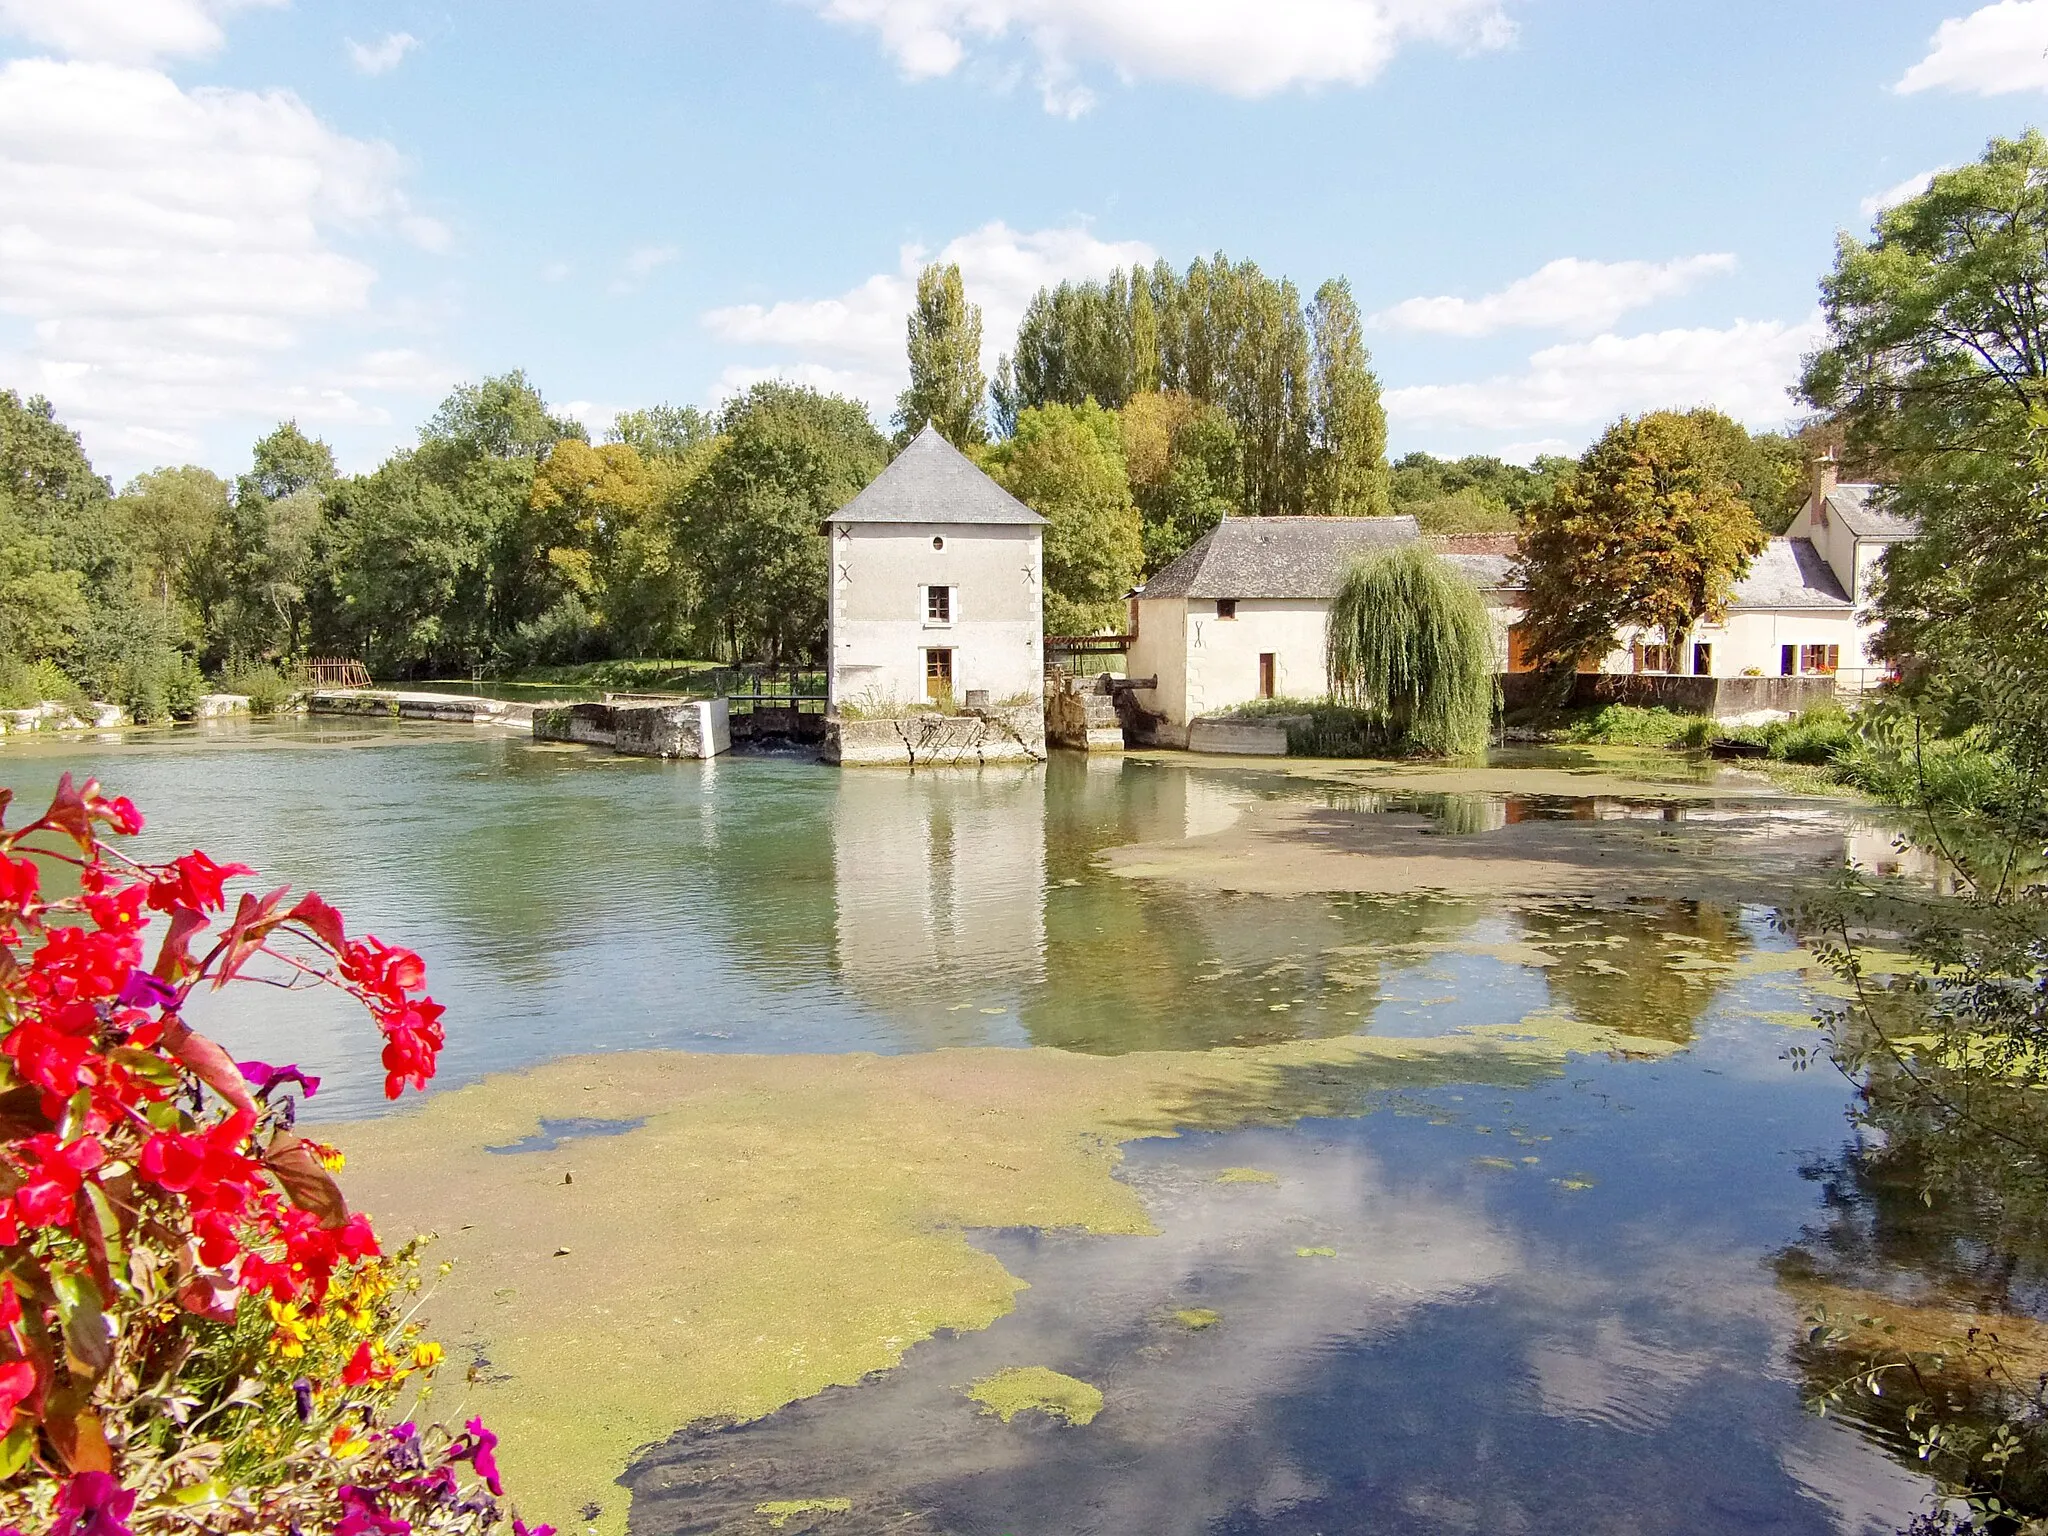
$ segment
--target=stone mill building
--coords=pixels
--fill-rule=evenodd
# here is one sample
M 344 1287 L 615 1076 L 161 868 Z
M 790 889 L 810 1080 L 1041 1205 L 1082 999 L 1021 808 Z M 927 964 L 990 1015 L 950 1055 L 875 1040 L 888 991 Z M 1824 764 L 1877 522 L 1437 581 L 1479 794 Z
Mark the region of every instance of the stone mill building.
M 851 707 L 875 714 L 930 700 L 1001 703 L 1029 700 L 1035 711 L 1042 687 L 1043 518 L 994 482 L 928 425 L 871 484 L 824 523 L 829 545 L 828 688 L 830 709 Z

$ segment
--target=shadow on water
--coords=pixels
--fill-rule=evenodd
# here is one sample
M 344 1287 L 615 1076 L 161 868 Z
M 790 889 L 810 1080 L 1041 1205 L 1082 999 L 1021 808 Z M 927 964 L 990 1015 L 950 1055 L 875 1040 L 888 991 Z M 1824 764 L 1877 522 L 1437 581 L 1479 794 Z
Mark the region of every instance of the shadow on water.
M 558 1119 L 544 1117 L 539 1121 L 540 1129 L 508 1144 L 487 1146 L 485 1151 L 496 1154 L 516 1154 L 553 1151 L 570 1141 L 582 1138 L 622 1135 L 638 1129 L 646 1123 L 644 1117 L 617 1119 L 571 1117 Z

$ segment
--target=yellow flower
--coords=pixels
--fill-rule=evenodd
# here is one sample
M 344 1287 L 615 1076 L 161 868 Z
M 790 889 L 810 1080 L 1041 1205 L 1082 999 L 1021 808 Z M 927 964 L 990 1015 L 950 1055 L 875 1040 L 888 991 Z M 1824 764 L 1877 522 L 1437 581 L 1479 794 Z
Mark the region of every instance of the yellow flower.
M 423 1370 L 432 1369 L 444 1360 L 444 1351 L 438 1343 L 427 1340 L 417 1345 L 413 1352 L 413 1361 L 416 1368 Z

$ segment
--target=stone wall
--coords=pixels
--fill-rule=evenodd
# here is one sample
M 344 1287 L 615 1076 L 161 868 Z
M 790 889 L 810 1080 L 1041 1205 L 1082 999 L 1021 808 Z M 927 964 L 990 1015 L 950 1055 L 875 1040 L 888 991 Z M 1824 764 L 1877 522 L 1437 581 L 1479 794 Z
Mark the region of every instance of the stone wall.
M 1187 747 L 1190 752 L 1231 755 L 1284 756 L 1288 754 L 1288 729 L 1290 725 L 1306 726 L 1308 717 L 1275 717 L 1247 718 L 1199 717 L 1189 723 Z
M 1595 707 L 1613 704 L 1664 708 L 1675 712 L 1723 718 L 1775 713 L 1788 716 L 1836 698 L 1836 679 L 1824 676 L 1772 677 L 1697 677 L 1655 674 L 1580 674 L 1575 677 L 1568 702 L 1572 707 Z M 1500 679 L 1505 707 L 1511 710 L 1543 702 L 1545 681 L 1538 673 L 1507 674 Z
M 949 715 L 930 714 L 888 719 L 844 719 L 828 716 L 822 761 L 839 765 L 978 766 L 989 763 L 1043 761 L 1046 748 L 1043 714 L 1036 708 L 992 709 L 977 714 Z
M 1126 739 L 1115 696 L 1107 675 L 1094 679 L 1063 678 L 1060 687 L 1046 697 L 1045 732 L 1047 744 L 1064 749 L 1093 752 L 1123 751 Z
M 532 729 L 536 739 L 606 746 L 622 754 L 669 758 L 708 758 L 727 752 L 731 747 L 730 719 L 725 699 L 679 703 L 579 704 L 537 711 L 533 716 Z

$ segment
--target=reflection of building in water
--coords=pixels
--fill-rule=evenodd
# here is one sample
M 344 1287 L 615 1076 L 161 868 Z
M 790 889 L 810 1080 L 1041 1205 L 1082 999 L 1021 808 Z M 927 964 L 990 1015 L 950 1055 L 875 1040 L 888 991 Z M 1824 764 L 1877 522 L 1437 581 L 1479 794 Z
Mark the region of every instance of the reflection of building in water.
M 988 770 L 906 774 L 884 770 L 848 772 L 838 786 L 832 819 L 836 968 L 847 987 L 862 1000 L 915 1020 L 920 1043 L 988 1038 L 988 1009 L 1013 1007 L 1021 990 L 1040 982 L 1044 973 L 1046 844 L 1044 776 L 1039 770 Z
M 1851 867 L 1878 878 L 1901 878 L 1913 883 L 1929 885 L 1942 893 L 1952 893 L 1954 887 L 1953 868 L 1938 852 L 1908 840 L 1899 830 L 1879 824 L 1859 821 L 1852 823 L 1846 837 L 1845 862 Z

